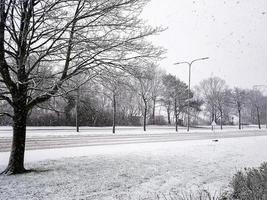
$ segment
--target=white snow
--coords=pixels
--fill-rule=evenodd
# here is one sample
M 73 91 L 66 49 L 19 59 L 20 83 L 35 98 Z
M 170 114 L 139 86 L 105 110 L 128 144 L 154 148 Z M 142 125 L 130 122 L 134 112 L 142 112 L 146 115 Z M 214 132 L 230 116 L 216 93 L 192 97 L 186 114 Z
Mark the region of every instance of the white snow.
M 211 140 L 198 140 L 140 144 L 129 144 L 105 146 L 98 146 L 56 149 L 26 151 L 26 168 L 33 168 L 40 171 L 14 176 L 0 176 L 0 200 L 11 199 L 146 199 L 156 199 L 155 195 L 161 193 L 165 194 L 171 191 L 178 191 L 190 190 L 195 191 L 201 188 L 207 188 L 212 191 L 218 191 L 227 187 L 232 176 L 236 171 L 245 167 L 259 166 L 262 162 L 267 161 L 267 136 L 257 136 L 253 137 L 231 138 L 219 139 L 218 143 Z M 0 170 L 3 170 L 8 160 L 8 153 L 0 153 Z

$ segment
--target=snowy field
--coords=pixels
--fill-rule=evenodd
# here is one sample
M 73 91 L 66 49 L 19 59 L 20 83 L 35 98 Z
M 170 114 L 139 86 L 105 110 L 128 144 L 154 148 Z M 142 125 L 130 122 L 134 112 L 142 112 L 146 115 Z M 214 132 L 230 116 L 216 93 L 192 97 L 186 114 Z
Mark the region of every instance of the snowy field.
M 92 200 L 99 199 L 103 200 L 114 199 L 156 199 L 156 195 L 165 194 L 173 192 L 196 191 L 203 188 L 208 189 L 213 192 L 223 190 L 228 187 L 229 182 L 232 176 L 236 171 L 245 167 L 253 167 L 259 166 L 262 162 L 267 161 L 267 135 L 250 137 L 222 138 L 217 142 L 210 140 L 193 140 L 157 143 L 127 144 L 99 146 L 54 149 L 34 150 L 26 152 L 26 167 L 29 169 L 36 169 L 36 171 L 31 173 L 13 176 L 0 176 L 0 200 L 10 199 L 23 200 L 28 199 L 32 200 L 43 199 L 88 199 Z M 0 153 L 0 170 L 3 170 L 6 164 L 8 156 L 7 151 Z

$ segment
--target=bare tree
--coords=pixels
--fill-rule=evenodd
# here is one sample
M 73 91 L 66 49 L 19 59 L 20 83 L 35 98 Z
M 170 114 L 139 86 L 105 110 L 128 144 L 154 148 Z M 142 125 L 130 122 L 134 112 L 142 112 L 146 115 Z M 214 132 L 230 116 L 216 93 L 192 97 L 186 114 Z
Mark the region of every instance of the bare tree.
M 250 105 L 251 103 L 252 109 L 255 109 L 256 113 L 257 122 L 259 130 L 260 128 L 261 130 L 261 110 L 263 110 L 265 102 L 265 99 L 261 91 L 259 90 L 249 90 L 248 93 L 248 97 Z
M 232 103 L 237 111 L 238 115 L 238 126 L 240 130 L 242 127 L 242 110 L 245 105 L 246 101 L 246 90 L 239 88 L 235 87 L 232 91 Z
M 113 114 L 112 123 L 113 121 L 112 128 L 112 133 L 115 134 L 116 126 L 117 104 L 118 106 L 117 98 L 120 94 L 122 90 L 126 87 L 128 87 L 127 80 L 127 76 L 125 72 L 120 70 L 109 70 L 109 71 L 103 74 L 99 77 L 101 84 L 109 91 L 104 93 L 111 101 L 112 102 Z
M 156 113 L 155 115 L 156 110 L 156 106 L 158 99 L 160 95 L 160 91 L 161 91 L 163 87 L 162 82 L 162 77 L 164 73 L 164 72 L 158 69 L 156 69 L 155 74 L 153 78 L 153 82 L 154 82 L 152 85 L 152 112 L 151 117 L 150 119 L 152 124 L 155 125 L 155 121 Z
M 132 85 L 133 90 L 140 96 L 142 102 L 141 104 L 142 108 L 143 122 L 143 130 L 146 131 L 147 120 L 147 116 L 149 111 L 149 107 L 152 99 L 153 97 L 153 90 L 155 82 L 156 74 L 156 68 L 157 66 L 153 63 L 149 63 L 146 65 L 141 67 L 142 70 L 132 72 L 134 77 Z
M 223 123 L 226 110 L 226 108 L 230 106 L 230 99 L 231 95 L 230 90 L 229 90 L 225 87 L 227 86 L 222 83 L 222 84 L 218 90 L 216 96 L 215 95 L 215 100 L 216 104 L 215 104 L 219 112 L 220 116 L 220 125 L 221 131 L 223 128 Z
M 167 114 L 167 118 L 169 126 L 171 123 L 171 119 L 172 103 L 174 94 L 174 90 L 172 89 L 175 81 L 175 77 L 172 75 L 170 74 L 162 76 L 162 80 L 163 88 L 161 92 L 161 98 L 160 100 L 165 108 L 166 108 Z
M 186 103 L 188 100 L 187 91 L 188 93 L 188 86 L 183 82 L 174 76 L 169 74 L 170 75 L 166 75 L 163 77 L 163 81 L 164 89 L 162 94 L 163 98 L 163 102 L 165 102 L 167 106 L 168 120 L 169 122 L 170 118 L 170 113 L 169 109 L 170 104 L 173 104 L 173 109 L 175 120 L 175 128 L 177 132 L 178 130 L 178 120 L 181 113 L 184 112 L 188 104 Z M 192 96 L 192 92 L 190 96 L 191 98 Z
M 125 70 L 129 61 L 144 57 L 157 57 L 161 51 L 155 49 L 151 43 L 146 42 L 144 38 L 161 30 L 154 29 L 144 24 L 138 17 L 147 0 L 79 0 L 75 1 L 55 0 L 48 1 L 30 0 L 19 1 L 9 0 L 0 0 L 0 81 L 3 86 L 0 92 L 0 98 L 10 104 L 13 109 L 12 113 L 2 113 L 12 118 L 13 124 L 13 135 L 12 148 L 8 166 L 3 173 L 8 174 L 25 173 L 24 158 L 26 134 L 26 123 L 29 112 L 37 105 L 48 100 L 54 96 L 63 94 L 67 81 L 81 73 L 89 75 L 98 74 L 110 67 L 118 67 Z
M 206 108 L 210 113 L 211 117 L 211 121 L 216 121 L 217 117 L 216 116 L 216 111 L 220 112 L 219 113 L 220 123 L 221 130 L 222 129 L 223 123 L 223 115 L 224 109 L 229 103 L 229 99 L 230 95 L 226 85 L 225 81 L 218 77 L 212 77 L 202 81 L 197 89 L 199 92 L 201 98 L 205 103 Z

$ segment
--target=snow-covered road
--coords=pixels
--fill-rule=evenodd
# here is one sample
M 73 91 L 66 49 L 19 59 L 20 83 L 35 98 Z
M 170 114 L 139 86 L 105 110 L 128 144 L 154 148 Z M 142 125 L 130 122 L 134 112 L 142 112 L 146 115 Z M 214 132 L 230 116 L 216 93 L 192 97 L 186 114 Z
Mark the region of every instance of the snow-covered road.
M 55 129 L 47 130 L 43 133 L 51 133 L 47 134 L 40 135 L 39 129 L 35 129 L 30 131 L 31 135 L 27 138 L 26 147 L 27 150 L 47 149 L 77 147 L 88 146 L 117 145 L 120 144 L 146 143 L 165 142 L 175 141 L 194 140 L 211 139 L 226 138 L 243 137 L 258 136 L 267 135 L 267 131 L 261 130 L 234 131 L 232 130 L 212 132 L 211 131 L 207 131 L 187 133 L 167 133 L 169 132 L 157 133 L 151 132 L 145 133 L 141 131 L 131 130 L 134 133 L 128 134 L 117 134 L 113 135 L 109 134 L 98 134 L 100 135 L 92 134 L 77 134 L 76 135 L 74 131 L 72 135 L 70 130 L 65 136 L 63 132 L 58 132 L 61 134 L 54 133 L 54 136 L 52 133 L 59 130 Z M 0 137 L 0 152 L 6 152 L 10 151 L 11 143 L 11 137 Z M 34 132 L 36 132 L 36 136 L 34 136 Z M 125 129 L 128 131 L 131 129 Z

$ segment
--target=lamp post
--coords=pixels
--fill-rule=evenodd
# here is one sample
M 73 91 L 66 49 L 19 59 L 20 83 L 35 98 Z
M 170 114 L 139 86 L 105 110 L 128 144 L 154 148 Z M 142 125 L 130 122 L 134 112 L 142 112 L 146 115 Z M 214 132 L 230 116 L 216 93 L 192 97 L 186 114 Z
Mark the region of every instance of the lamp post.
M 256 87 L 265 87 L 263 88 L 267 89 L 267 85 L 254 85 L 253 88 L 254 90 L 258 88 Z M 266 113 L 266 130 L 267 128 L 267 101 L 265 105 Z
M 191 76 L 191 67 L 194 62 L 204 60 L 209 59 L 209 57 L 203 57 L 205 58 L 200 58 L 192 60 L 193 61 L 187 62 L 188 61 L 174 63 L 174 65 L 185 64 L 187 64 L 189 67 L 189 74 L 188 89 L 188 99 L 187 114 L 187 130 L 189 133 L 190 121 L 190 116 L 189 111 L 190 103 L 189 98 L 190 100 L 190 92 Z

